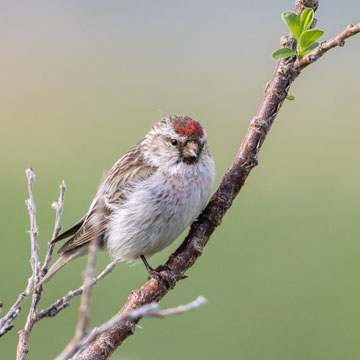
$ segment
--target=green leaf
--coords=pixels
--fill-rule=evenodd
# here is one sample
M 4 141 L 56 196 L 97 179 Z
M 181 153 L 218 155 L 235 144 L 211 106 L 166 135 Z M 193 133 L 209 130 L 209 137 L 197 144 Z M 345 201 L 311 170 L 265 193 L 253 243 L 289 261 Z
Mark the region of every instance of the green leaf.
M 295 96 L 289 93 L 288 94 L 286 97 L 286 99 L 292 101 L 290 100 L 295 100 Z
M 301 14 L 300 18 L 301 32 L 305 31 L 309 29 L 310 29 L 312 23 L 314 18 L 314 12 L 312 8 L 305 8 Z
M 293 12 L 289 11 L 286 11 L 282 13 L 282 17 L 283 21 L 287 24 L 291 32 L 298 41 L 298 39 L 301 33 L 300 18 L 300 17 Z
M 305 49 L 305 51 L 301 54 L 304 55 L 305 55 L 309 53 L 316 48 L 319 44 L 318 42 L 314 42 L 314 43 L 310 45 L 310 46 Z
M 286 48 L 281 48 L 273 52 L 272 55 L 273 59 L 279 59 L 284 58 L 295 55 L 297 54 L 291 49 L 289 48 L 284 47 Z
M 310 46 L 314 42 L 321 37 L 324 33 L 324 31 L 317 29 L 313 29 L 311 30 L 307 30 L 302 33 L 299 40 L 300 48 L 300 55 L 303 55 L 303 51 Z

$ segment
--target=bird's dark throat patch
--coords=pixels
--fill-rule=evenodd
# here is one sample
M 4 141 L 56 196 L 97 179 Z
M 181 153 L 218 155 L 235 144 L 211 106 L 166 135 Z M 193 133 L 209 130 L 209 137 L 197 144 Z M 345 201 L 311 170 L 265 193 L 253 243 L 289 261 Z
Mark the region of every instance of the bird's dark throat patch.
M 182 157 L 182 160 L 185 164 L 192 165 L 198 162 L 198 157 Z

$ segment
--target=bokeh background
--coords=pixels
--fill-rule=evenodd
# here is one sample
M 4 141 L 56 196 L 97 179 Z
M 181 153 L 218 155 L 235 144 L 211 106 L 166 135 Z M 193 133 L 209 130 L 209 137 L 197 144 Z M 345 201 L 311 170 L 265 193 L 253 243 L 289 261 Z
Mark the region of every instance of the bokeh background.
M 57 200 L 59 183 L 64 179 L 67 187 L 62 226 L 66 229 L 85 213 L 91 202 L 103 173 L 162 117 L 171 114 L 189 114 L 206 126 L 218 173 L 217 184 L 228 167 L 261 100 L 266 81 L 270 80 L 275 63 L 271 56 L 286 28 L 279 17 L 282 11 L 293 8 L 293 2 L 288 0 L 247 2 L 231 1 L 4 1 L 0 3 L 0 54 L 1 192 L 0 299 L 4 304 L 4 313 L 25 287 L 29 276 L 29 220 L 24 204 L 27 193 L 24 170 L 31 166 L 36 173 L 35 191 L 42 257 L 50 240 L 54 218 L 51 202 Z M 244 188 L 206 248 L 203 255 L 188 273 L 189 279 L 181 282 L 161 303 L 162 307 L 174 306 L 204 295 L 210 302 L 199 310 L 164 320 L 145 319 L 132 337 L 113 355 L 114 359 L 138 360 L 239 358 L 249 360 L 313 360 L 358 359 L 360 355 L 360 333 L 359 150 L 359 71 L 360 41 L 358 37 L 349 40 L 344 48 L 334 50 L 303 73 L 290 90 L 297 100 L 285 102 L 259 156 L 259 165 L 251 174 Z M 131 291 L 144 283 L 147 276 L 142 265 L 119 264 L 114 272 L 94 288 L 91 306 L 91 327 L 101 324 L 117 312 Z M 30 337 L 28 359 L 53 359 L 73 336 L 79 303 L 78 298 L 54 319 L 46 319 L 36 325 Z M 334 36 L 348 24 L 359 22 L 360 4 L 357 0 L 320 2 L 318 27 L 325 30 L 325 39 Z M 68 291 L 80 285 L 85 258 L 67 265 L 45 288 L 40 307 L 48 305 Z M 28 299 L 14 329 L 0 340 L 1 359 L 15 358 L 17 333 L 24 325 Z M 175 244 L 150 260 L 153 266 L 163 263 L 181 241 L 180 237 Z M 99 255 L 98 272 L 109 262 L 108 254 Z

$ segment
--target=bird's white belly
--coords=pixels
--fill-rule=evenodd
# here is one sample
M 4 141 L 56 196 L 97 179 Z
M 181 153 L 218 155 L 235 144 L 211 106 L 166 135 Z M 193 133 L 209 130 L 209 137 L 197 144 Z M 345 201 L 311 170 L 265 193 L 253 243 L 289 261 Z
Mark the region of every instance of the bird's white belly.
M 197 168 L 196 174 L 166 176 L 162 174 L 155 174 L 148 179 L 136 185 L 122 205 L 113 212 L 108 229 L 106 240 L 108 250 L 114 258 L 124 260 L 136 260 L 142 255 L 148 257 L 160 251 L 172 243 L 188 225 L 192 223 L 204 208 L 209 197 L 214 177 L 206 177 L 204 172 Z

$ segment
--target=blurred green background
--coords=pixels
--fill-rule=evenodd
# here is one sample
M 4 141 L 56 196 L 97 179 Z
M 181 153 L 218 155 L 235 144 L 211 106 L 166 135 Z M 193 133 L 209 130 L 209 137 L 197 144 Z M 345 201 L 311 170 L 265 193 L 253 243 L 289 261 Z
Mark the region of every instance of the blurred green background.
M 57 200 L 59 183 L 64 179 L 67 187 L 62 225 L 64 230 L 85 213 L 91 202 L 103 173 L 134 144 L 162 117 L 171 114 L 187 114 L 199 120 L 207 130 L 218 173 L 217 184 L 228 167 L 261 100 L 266 82 L 270 80 L 275 63 L 270 53 L 279 47 L 279 37 L 287 31 L 280 17 L 282 11 L 293 8 L 293 1 L 257 2 L 221 1 L 89 1 L 1 1 L 0 6 L 0 48 L 1 196 L 0 299 L 4 304 L 3 315 L 26 285 L 29 274 L 29 220 L 24 204 L 27 193 L 24 170 L 31 166 L 36 173 L 35 191 L 42 257 L 50 240 L 54 218 L 51 202 Z M 198 310 L 165 320 L 144 319 L 134 335 L 113 355 L 113 359 L 217 359 L 221 357 L 251 360 L 311 360 L 360 359 L 360 302 L 359 181 L 359 72 L 360 40 L 358 36 L 349 40 L 344 48 L 334 50 L 303 73 L 290 90 L 297 100 L 285 102 L 259 156 L 259 165 L 251 174 L 244 188 L 206 248 L 203 255 L 188 273 L 189 279 L 181 282 L 161 303 L 162 307 L 176 306 L 203 294 L 210 302 Z M 144 283 L 146 275 L 143 265 L 131 266 L 124 263 L 94 289 L 91 307 L 91 327 L 101 324 L 117 312 L 131 291 Z M 46 319 L 36 325 L 30 337 L 28 359 L 52 359 L 73 336 L 79 303 L 77 299 L 54 319 Z M 359 22 L 360 4 L 357 0 L 320 2 L 318 27 L 325 30 L 325 39 L 334 36 L 349 24 Z M 40 306 L 44 307 L 80 284 L 85 258 L 68 265 L 47 285 Z M 24 325 L 28 299 L 14 329 L 0 340 L 1 359 L 14 359 L 18 332 Z M 181 242 L 180 237 L 175 244 L 150 260 L 153 266 L 163 262 Z M 110 261 L 106 253 L 99 255 L 98 271 Z

